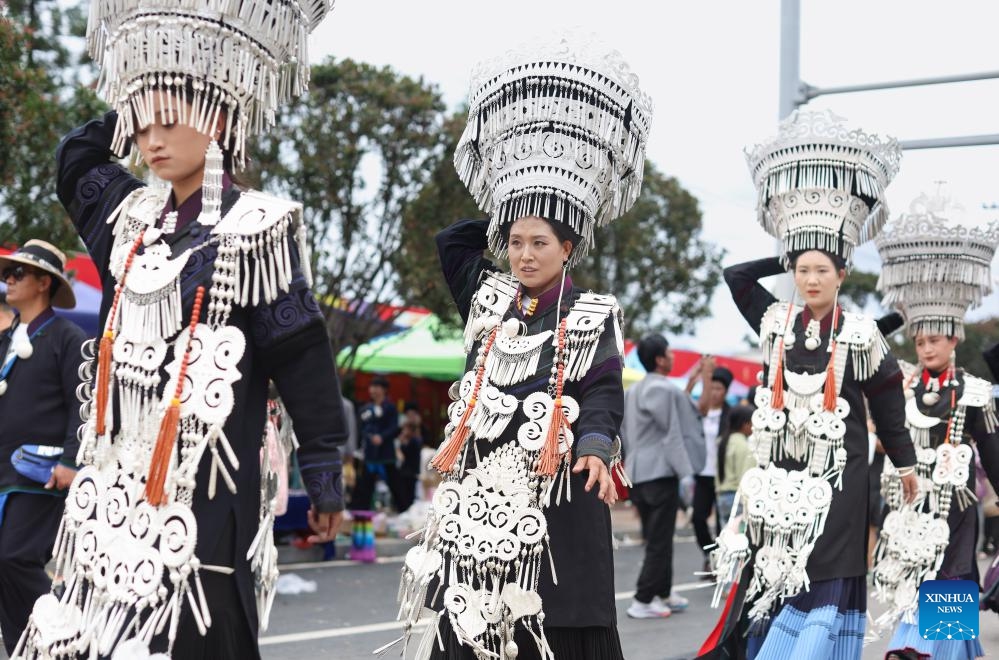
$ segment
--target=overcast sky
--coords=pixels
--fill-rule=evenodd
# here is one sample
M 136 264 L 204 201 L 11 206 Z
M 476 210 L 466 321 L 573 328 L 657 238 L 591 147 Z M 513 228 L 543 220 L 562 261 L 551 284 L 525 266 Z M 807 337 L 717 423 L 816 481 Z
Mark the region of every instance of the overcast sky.
M 488 3 L 469 0 L 337 0 L 334 11 L 311 36 L 313 62 L 330 55 L 383 65 L 437 84 L 451 108 L 460 105 L 468 93 L 469 74 L 474 64 L 538 34 L 564 26 L 598 34 L 622 53 L 656 103 L 647 155 L 664 172 L 675 177 L 701 201 L 705 237 L 727 249 L 726 265 L 773 254 L 775 242 L 754 222 L 754 193 L 742 149 L 776 132 L 778 105 L 780 1 L 774 0 L 712 2 L 632 0 L 508 0 Z M 801 78 L 818 87 L 999 70 L 996 29 L 999 24 L 999 3 L 909 0 L 803 0 L 801 10 Z M 998 133 L 999 80 L 821 97 L 808 107 L 831 109 L 866 130 L 906 139 Z M 971 209 L 998 202 L 999 146 L 907 151 L 903 156 L 900 174 L 887 191 L 893 219 L 922 191 L 935 189 L 933 181 L 947 180 L 951 191 Z M 712 302 L 712 318 L 700 322 L 675 343 L 685 348 L 722 354 L 746 351 L 741 339 L 748 329 L 722 284 Z M 879 261 L 871 243 L 856 256 L 859 269 L 876 270 Z M 977 314 L 995 315 L 999 309 L 995 294 Z

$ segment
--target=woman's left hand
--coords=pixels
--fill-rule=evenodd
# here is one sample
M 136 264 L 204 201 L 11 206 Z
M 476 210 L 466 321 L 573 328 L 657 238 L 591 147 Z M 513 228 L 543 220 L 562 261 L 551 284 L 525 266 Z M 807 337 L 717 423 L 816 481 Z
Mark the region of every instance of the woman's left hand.
M 578 474 L 587 469 L 589 473 L 584 489 L 588 493 L 596 483 L 600 485 L 597 495 L 599 499 L 609 505 L 613 505 L 617 500 L 617 492 L 608 468 L 598 456 L 585 456 L 578 459 L 571 472 Z

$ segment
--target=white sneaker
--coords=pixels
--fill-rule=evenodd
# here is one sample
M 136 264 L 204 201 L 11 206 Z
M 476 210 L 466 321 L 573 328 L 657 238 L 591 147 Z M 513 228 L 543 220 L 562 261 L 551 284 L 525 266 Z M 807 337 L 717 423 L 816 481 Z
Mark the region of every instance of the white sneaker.
M 671 593 L 668 599 L 664 601 L 658 597 L 654 598 L 653 604 L 657 600 L 666 608 L 672 611 L 681 612 L 687 609 L 689 605 L 689 600 L 682 596 Z
M 643 603 L 634 599 L 627 611 L 627 615 L 632 618 L 641 619 L 664 618 L 668 617 L 672 612 L 670 608 L 664 604 L 662 600 L 656 597 L 649 603 Z

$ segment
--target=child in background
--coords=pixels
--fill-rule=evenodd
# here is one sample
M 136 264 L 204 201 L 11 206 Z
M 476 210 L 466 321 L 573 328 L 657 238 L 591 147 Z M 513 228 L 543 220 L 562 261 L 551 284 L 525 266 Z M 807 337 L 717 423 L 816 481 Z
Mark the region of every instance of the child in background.
M 748 437 L 752 432 L 752 407 L 739 405 L 731 410 L 729 420 L 729 432 L 718 442 L 718 454 L 716 482 L 718 513 L 723 526 L 730 516 L 740 481 L 744 473 L 757 465 L 756 459 L 749 447 Z

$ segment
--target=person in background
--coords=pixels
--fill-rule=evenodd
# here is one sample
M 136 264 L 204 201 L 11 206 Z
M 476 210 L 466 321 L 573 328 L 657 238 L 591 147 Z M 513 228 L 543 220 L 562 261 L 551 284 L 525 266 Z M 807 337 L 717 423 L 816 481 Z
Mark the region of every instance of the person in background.
M 7 300 L 18 312 L 9 328 L 0 333 L 0 515 L 0 628 L 7 653 L 12 655 L 28 621 L 35 600 L 48 592 L 52 582 L 44 568 L 50 558 L 64 508 L 65 492 L 76 474 L 77 430 L 81 423 L 77 391 L 84 333 L 76 324 L 56 316 L 53 307 L 74 308 L 75 296 L 64 274 L 65 255 L 49 243 L 31 239 L 15 252 L 0 259 L 0 271 L 7 288 Z
M 394 491 L 396 482 L 396 455 L 394 447 L 394 441 L 399 432 L 399 415 L 395 404 L 388 398 L 389 382 L 385 377 L 376 376 L 369 386 L 370 402 L 362 406 L 359 414 L 360 424 L 360 437 L 362 445 L 364 465 L 363 473 L 359 475 L 352 500 L 352 508 L 356 510 L 370 510 L 377 480 L 383 480 L 389 487 L 390 491 Z
M 344 423 L 346 428 L 347 438 L 343 448 L 343 475 L 345 494 L 350 498 L 357 484 L 358 462 L 363 459 L 363 454 L 358 447 L 359 439 L 359 434 L 356 408 L 352 399 L 343 394 L 341 399 L 342 403 Z
M 753 408 L 739 405 L 729 411 L 729 429 L 720 439 L 717 450 L 717 463 L 718 467 L 716 481 L 718 517 L 724 522 L 730 517 L 739 483 L 744 473 L 758 464 L 748 444 L 748 437 L 752 432 L 752 422 Z
M 728 389 L 733 379 L 732 371 L 724 367 L 717 367 L 713 356 L 705 355 L 700 362 L 700 371 L 702 391 L 697 403 L 702 425 L 706 459 L 705 465 L 695 478 L 692 521 L 698 545 L 704 555 L 704 572 L 703 579 L 710 580 L 710 563 L 707 548 L 715 543 L 709 527 L 708 520 L 716 505 L 715 488 L 717 473 L 718 439 L 727 434 L 729 405 L 726 401 Z M 721 516 L 716 515 L 715 520 L 716 533 L 720 533 Z M 692 378 L 687 385 L 686 392 L 690 394 L 696 381 Z
M 397 455 L 398 467 L 395 491 L 395 501 L 397 512 L 402 513 L 409 509 L 415 499 L 416 487 L 421 471 L 421 463 L 420 459 L 425 436 L 425 431 L 422 426 L 418 405 L 411 402 L 406 404 L 403 420 L 397 439 Z
M 640 361 L 648 372 L 643 380 L 631 387 L 625 394 L 625 412 L 621 432 L 626 470 L 632 480 L 631 499 L 638 510 L 646 543 L 644 561 L 637 581 L 635 597 L 626 614 L 633 618 L 663 618 L 687 607 L 688 600 L 672 593 L 674 535 L 679 497 L 679 481 L 681 477 L 701 472 L 706 459 L 702 428 L 693 401 L 667 379 L 673 364 L 673 354 L 666 339 L 657 334 L 644 337 L 637 348 Z

